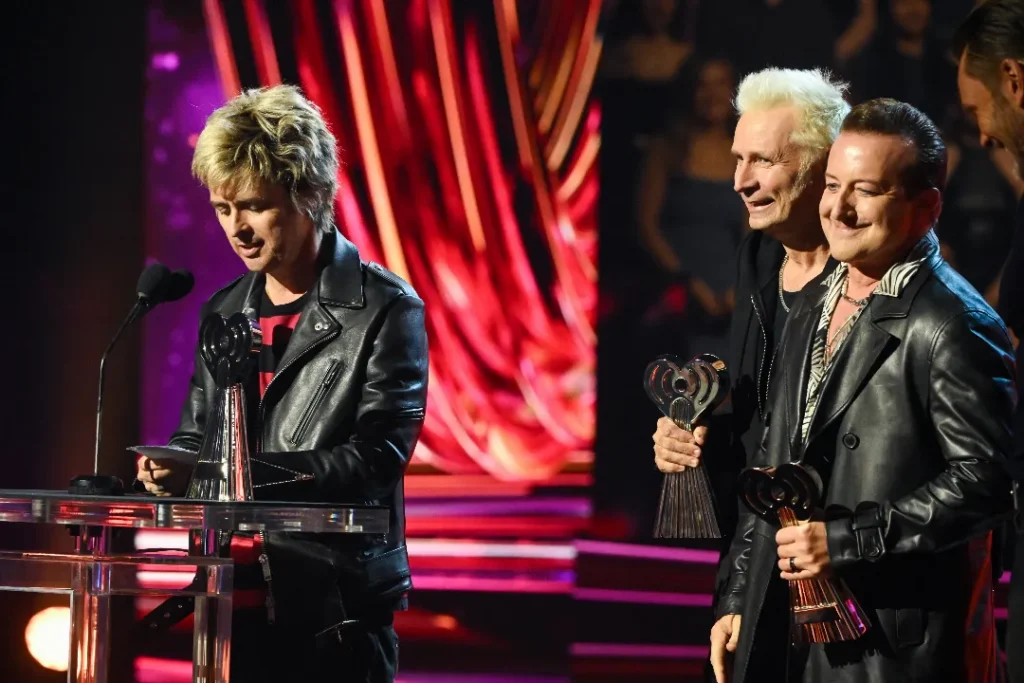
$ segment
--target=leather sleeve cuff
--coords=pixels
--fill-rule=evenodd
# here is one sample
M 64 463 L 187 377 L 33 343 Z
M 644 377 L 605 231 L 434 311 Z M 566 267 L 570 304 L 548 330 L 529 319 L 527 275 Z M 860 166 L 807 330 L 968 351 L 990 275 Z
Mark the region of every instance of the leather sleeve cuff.
M 720 598 L 718 603 L 715 618 L 719 619 L 724 616 L 731 614 L 742 614 L 745 594 L 728 594 Z
M 826 540 L 832 568 L 839 569 L 862 560 L 874 562 L 882 558 L 886 553 L 884 541 L 882 509 L 876 502 L 861 502 L 853 512 L 840 506 L 835 506 L 826 511 Z
M 728 585 L 725 591 L 719 597 L 716 609 L 716 620 L 721 617 L 730 614 L 741 614 L 744 606 L 747 589 L 747 577 L 745 573 L 734 572 L 729 575 Z

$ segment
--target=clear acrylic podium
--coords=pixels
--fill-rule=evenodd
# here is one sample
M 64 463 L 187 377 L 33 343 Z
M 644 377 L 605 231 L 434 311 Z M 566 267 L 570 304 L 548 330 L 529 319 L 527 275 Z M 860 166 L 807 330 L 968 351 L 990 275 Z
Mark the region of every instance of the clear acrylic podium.
M 112 596 L 179 596 L 195 598 L 193 641 L 193 680 L 197 683 L 229 683 L 233 565 L 231 559 L 196 555 L 110 554 L 111 530 L 118 528 L 189 529 L 192 548 L 212 548 L 218 531 L 288 531 L 322 533 L 387 534 L 389 511 L 387 507 L 253 502 L 210 502 L 179 498 L 143 496 L 86 496 L 57 491 L 0 489 L 0 522 L 45 523 L 74 527 L 75 553 L 0 552 L 0 591 L 59 593 L 71 595 L 71 619 L 69 681 L 76 683 L 107 683 L 110 648 L 110 600 Z M 199 579 L 181 590 L 143 589 L 137 582 L 138 569 L 194 568 Z

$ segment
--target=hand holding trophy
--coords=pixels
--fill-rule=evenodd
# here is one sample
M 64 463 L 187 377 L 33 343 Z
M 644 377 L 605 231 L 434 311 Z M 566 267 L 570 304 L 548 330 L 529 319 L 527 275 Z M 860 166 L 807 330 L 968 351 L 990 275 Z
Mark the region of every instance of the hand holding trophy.
M 671 355 L 662 356 L 649 364 L 645 372 L 644 387 L 648 396 L 665 415 L 681 428 L 691 432 L 724 401 L 728 394 L 730 384 L 725 362 L 710 354 L 703 354 L 686 363 Z M 666 473 L 658 508 L 654 536 L 662 538 L 721 538 L 714 498 L 706 468 L 702 460 L 696 467 L 688 467 L 682 471 Z
M 841 578 L 819 577 L 789 581 L 790 601 L 792 622 L 797 628 L 792 629 L 794 641 L 825 643 L 854 640 L 859 638 L 867 632 L 869 625 L 862 608 Z M 741 499 L 752 512 L 770 523 L 790 527 L 806 523 L 819 507 L 822 488 L 821 478 L 812 466 L 792 461 L 777 467 L 749 468 L 741 473 L 739 481 Z

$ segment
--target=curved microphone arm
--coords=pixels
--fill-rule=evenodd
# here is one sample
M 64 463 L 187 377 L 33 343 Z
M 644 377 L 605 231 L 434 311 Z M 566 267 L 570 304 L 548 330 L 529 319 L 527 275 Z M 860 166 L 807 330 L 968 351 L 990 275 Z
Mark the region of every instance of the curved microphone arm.
M 105 366 L 108 356 L 127 327 L 147 313 L 155 305 L 148 299 L 140 296 L 133 307 L 116 332 L 113 338 L 101 356 L 99 368 L 98 393 L 96 417 L 96 426 L 94 460 L 94 474 L 98 475 L 98 466 L 102 434 L 102 420 L 105 370 Z

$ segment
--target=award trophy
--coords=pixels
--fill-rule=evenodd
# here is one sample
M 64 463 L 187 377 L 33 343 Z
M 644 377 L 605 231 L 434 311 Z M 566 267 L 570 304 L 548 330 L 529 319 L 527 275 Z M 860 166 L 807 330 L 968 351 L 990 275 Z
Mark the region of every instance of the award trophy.
M 840 577 L 788 581 L 793 625 L 799 626 L 791 631 L 796 642 L 826 643 L 856 640 L 868 631 L 869 625 L 859 604 Z M 818 474 L 811 466 L 798 463 L 788 463 L 772 468 L 748 468 L 741 473 L 739 480 L 741 498 L 749 509 L 763 519 L 773 524 L 777 520 L 782 527 L 796 526 L 807 522 L 820 503 L 822 483 Z
M 249 362 L 258 356 L 262 343 L 262 332 L 257 323 L 239 312 L 227 319 L 215 313 L 206 317 L 200 328 L 200 355 L 216 381 L 216 392 L 203 439 L 186 493 L 186 498 L 215 501 L 249 501 L 253 499 L 253 491 L 248 443 L 245 396 L 241 381 Z
M 645 372 L 644 386 L 648 396 L 663 413 L 682 429 L 691 431 L 727 397 L 730 384 L 725 362 L 710 354 L 703 354 L 684 364 L 678 357 L 670 355 L 662 356 L 649 364 Z M 660 538 L 721 538 L 710 480 L 703 462 L 696 467 L 665 475 L 657 513 L 654 535 Z

